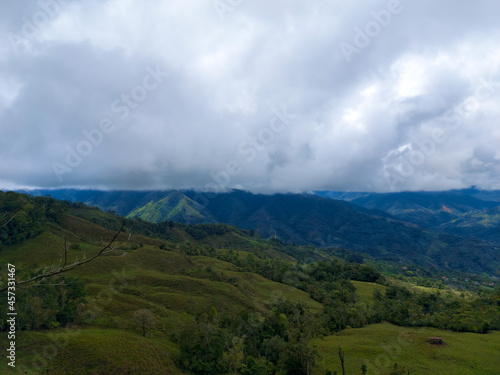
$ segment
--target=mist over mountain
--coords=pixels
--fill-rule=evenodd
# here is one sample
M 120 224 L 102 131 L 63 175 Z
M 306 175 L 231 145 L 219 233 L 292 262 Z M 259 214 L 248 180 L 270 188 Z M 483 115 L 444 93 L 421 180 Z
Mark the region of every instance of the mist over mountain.
M 0 86 L 0 188 L 27 187 L 55 188 L 64 186 L 126 190 L 210 188 L 215 182 L 214 175 L 230 171 L 230 179 L 224 178 L 224 188 L 242 188 L 257 192 L 300 192 L 314 189 L 371 191 L 434 190 L 459 189 L 475 184 L 484 189 L 499 189 L 500 162 L 498 122 L 500 107 L 498 39 L 500 4 L 486 0 L 458 3 L 448 0 L 437 2 L 408 1 L 345 2 L 330 0 L 312 3 L 297 1 L 216 1 L 196 0 L 171 2 L 155 0 L 119 2 L 93 1 L 91 6 L 79 1 L 50 0 L 38 2 L 2 2 L 0 30 L 5 37 L 0 40 L 2 79 Z

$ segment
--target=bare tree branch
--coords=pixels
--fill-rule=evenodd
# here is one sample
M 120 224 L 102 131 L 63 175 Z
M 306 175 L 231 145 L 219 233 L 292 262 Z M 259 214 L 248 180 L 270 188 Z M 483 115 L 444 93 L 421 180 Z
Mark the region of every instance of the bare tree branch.
M 66 244 L 66 238 L 65 241 L 65 260 L 63 266 L 55 270 L 46 272 L 26 280 L 16 282 L 16 286 L 30 283 L 38 280 L 57 275 L 70 271 L 85 264 L 90 262 L 104 254 L 106 254 L 116 249 L 112 247 L 113 243 L 117 240 L 118 236 L 122 233 L 125 223 L 123 222 L 119 230 L 108 244 L 104 246 L 104 243 L 101 247 L 101 249 L 98 253 L 86 260 L 78 262 L 77 258 L 73 264 L 67 265 L 67 252 L 68 248 Z M 0 288 L 0 292 L 6 291 L 8 287 Z M 129 234 L 128 242 L 130 239 L 131 235 Z

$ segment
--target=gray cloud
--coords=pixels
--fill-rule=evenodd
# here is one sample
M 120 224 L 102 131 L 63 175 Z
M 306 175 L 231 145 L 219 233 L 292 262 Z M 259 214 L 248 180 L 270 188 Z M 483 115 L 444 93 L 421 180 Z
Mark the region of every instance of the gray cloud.
M 2 2 L 0 51 L 0 187 L 30 186 L 45 187 L 75 186 L 134 189 L 243 187 L 255 191 L 304 191 L 314 189 L 363 190 L 377 191 L 460 188 L 474 184 L 484 188 L 500 188 L 500 131 L 498 126 L 500 89 L 499 4 L 485 0 L 467 3 L 400 0 L 396 13 L 387 13 L 395 3 L 390 1 L 359 2 L 244 1 L 221 19 L 209 1 L 99 1 L 43 0 L 39 2 Z M 347 44 L 357 51 L 346 58 L 341 46 Z M 364 38 L 367 47 L 355 44 Z

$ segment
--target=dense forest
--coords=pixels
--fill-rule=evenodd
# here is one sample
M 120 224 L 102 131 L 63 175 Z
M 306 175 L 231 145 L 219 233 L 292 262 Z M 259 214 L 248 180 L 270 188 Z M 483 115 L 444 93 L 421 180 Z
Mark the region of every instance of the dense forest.
M 39 234 L 45 229 L 47 222 L 51 221 L 56 223 L 60 221 L 61 214 L 68 205 L 59 201 L 46 197 L 33 197 L 12 192 L 6 192 L 0 191 L 0 248 L 6 245 L 17 244 L 27 239 L 32 238 Z

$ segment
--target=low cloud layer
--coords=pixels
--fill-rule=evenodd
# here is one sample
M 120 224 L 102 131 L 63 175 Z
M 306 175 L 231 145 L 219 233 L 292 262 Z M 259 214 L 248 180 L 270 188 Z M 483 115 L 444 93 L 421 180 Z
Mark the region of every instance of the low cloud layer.
M 0 187 L 81 187 L 115 189 L 148 189 L 189 188 L 208 189 L 243 188 L 258 192 L 325 190 L 392 191 L 407 190 L 440 190 L 475 185 L 487 189 L 500 189 L 500 28 L 498 21 L 500 4 L 484 0 L 467 3 L 400 0 L 355 2 L 329 0 L 319 2 L 242 0 L 142 1 L 110 1 L 42 0 L 38 2 L 4 2 L 0 4 L 0 114 Z

